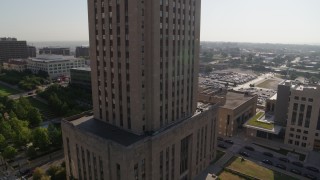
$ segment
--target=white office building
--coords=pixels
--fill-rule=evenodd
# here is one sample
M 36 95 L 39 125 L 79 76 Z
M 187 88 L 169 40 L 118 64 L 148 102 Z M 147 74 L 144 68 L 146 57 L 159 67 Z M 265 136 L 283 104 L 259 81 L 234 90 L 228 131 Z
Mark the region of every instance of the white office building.
M 69 77 L 70 75 L 70 69 L 75 68 L 82 67 L 86 67 L 85 60 L 80 58 L 76 58 L 72 56 L 52 55 L 40 55 L 39 57 L 33 58 L 28 59 L 28 62 L 27 69 L 29 69 L 34 73 L 36 73 L 41 70 L 47 72 L 48 72 L 50 78 L 54 79 L 62 76 L 66 76 Z

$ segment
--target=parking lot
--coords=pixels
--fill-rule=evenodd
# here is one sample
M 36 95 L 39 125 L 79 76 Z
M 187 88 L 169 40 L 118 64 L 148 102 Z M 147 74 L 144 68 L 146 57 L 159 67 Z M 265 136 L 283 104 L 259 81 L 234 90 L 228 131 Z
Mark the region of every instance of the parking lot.
M 278 92 L 275 90 L 268 89 L 253 87 L 249 88 L 240 88 L 239 91 L 242 92 L 247 92 L 258 95 L 258 104 L 261 105 L 265 105 L 266 100 L 270 98 L 276 94 Z
M 258 77 L 256 75 L 239 73 L 231 72 L 213 72 L 208 75 L 200 74 L 199 76 L 205 80 L 207 82 L 213 82 L 223 84 L 227 84 L 227 83 L 232 86 L 234 86 L 246 83 Z

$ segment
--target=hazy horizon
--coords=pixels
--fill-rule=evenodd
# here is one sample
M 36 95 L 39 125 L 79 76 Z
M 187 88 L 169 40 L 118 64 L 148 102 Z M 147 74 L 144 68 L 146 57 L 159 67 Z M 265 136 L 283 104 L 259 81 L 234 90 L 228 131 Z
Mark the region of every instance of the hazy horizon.
M 316 0 L 280 0 L 257 1 L 255 0 L 202 0 L 201 37 L 201 41 L 226 42 L 261 43 L 294 44 L 301 44 L 320 45 L 320 23 L 316 23 L 320 18 L 320 12 L 317 7 L 320 7 L 320 1 Z M 88 41 L 87 4 L 87 0 L 70 0 L 66 1 L 60 0 L 51 1 L 47 0 L 34 0 L 30 1 L 18 0 L 3 1 L 0 10 L 1 14 L 0 19 L 0 23 L 3 25 L 0 30 L 0 37 L 13 37 L 30 42 L 83 41 Z

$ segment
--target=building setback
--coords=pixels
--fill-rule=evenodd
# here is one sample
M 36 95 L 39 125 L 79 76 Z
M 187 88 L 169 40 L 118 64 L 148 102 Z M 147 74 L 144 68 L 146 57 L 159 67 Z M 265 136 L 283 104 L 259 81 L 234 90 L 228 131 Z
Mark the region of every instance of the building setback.
M 23 58 L 28 58 L 27 45 L 26 41 L 19 41 L 15 38 L 0 38 L 0 61 L 1 63 L 10 59 Z
M 198 72 L 200 31 L 200 0 L 172 0 L 168 1 L 158 0 L 149 1 L 127 0 L 88 0 L 90 49 L 93 104 L 93 116 L 86 116 L 76 119 L 69 119 L 62 122 L 63 141 L 68 178 L 87 179 L 178 179 L 186 180 L 193 179 L 206 168 L 215 157 L 216 145 L 216 125 L 218 105 L 197 103 Z

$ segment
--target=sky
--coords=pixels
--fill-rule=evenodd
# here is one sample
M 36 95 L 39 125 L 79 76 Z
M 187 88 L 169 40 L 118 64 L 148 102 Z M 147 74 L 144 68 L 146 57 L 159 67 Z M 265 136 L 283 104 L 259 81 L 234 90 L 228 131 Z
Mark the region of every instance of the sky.
M 320 44 L 320 0 L 202 0 L 201 25 L 201 41 L 250 42 L 304 44 Z M 18 39 L 30 41 L 88 41 L 87 0 L 1 0 L 0 5 L 0 37 L 17 37 Z

